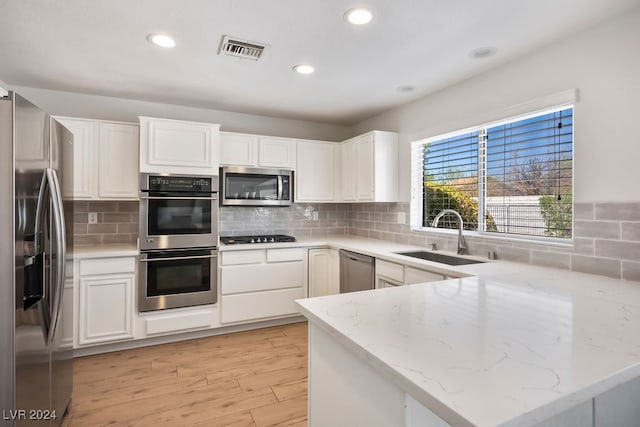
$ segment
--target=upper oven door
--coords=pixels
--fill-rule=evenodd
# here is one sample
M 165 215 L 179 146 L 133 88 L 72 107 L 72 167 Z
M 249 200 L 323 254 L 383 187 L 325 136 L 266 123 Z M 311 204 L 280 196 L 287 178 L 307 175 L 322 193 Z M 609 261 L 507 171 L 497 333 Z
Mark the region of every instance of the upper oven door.
M 221 169 L 222 186 L 221 205 L 228 206 L 288 206 L 292 204 L 293 175 L 292 171 L 288 170 L 233 167 L 225 167 Z
M 211 247 L 217 246 L 218 202 L 216 193 L 206 197 L 184 196 L 173 195 L 157 196 L 144 194 L 140 198 L 140 249 L 159 249 L 178 248 Z

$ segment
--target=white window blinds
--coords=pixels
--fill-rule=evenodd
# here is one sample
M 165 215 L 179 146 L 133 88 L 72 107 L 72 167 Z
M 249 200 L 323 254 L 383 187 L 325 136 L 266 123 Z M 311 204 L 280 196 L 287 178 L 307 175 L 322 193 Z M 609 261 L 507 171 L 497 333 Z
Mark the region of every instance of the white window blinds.
M 434 217 L 443 209 L 455 209 L 464 218 L 464 229 L 484 232 L 560 238 L 570 238 L 572 233 L 573 149 L 573 108 L 569 106 L 503 122 L 413 143 L 412 151 L 413 161 L 412 171 L 413 183 L 412 224 L 430 228 Z M 455 217 L 443 217 L 438 228 L 457 228 Z

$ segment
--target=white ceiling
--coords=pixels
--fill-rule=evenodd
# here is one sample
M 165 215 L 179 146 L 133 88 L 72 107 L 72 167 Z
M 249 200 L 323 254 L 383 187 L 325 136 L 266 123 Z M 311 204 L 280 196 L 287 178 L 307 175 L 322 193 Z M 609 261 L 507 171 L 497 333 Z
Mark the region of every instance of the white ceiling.
M 0 79 L 12 85 L 86 93 L 349 125 L 480 73 L 640 5 L 640 0 L 407 0 L 107 0 L 0 0 Z M 221 39 L 224 34 L 271 45 L 260 62 L 217 55 Z M 367 6 L 375 16 L 368 26 L 356 27 L 344 21 L 343 12 L 355 6 Z M 151 32 L 166 32 L 176 39 L 177 47 L 167 50 L 149 44 L 145 38 Z M 471 59 L 468 52 L 482 46 L 496 46 L 498 54 L 484 59 Z M 290 71 L 298 63 L 311 63 L 317 71 L 307 77 Z M 400 93 L 395 88 L 407 85 L 417 88 L 411 93 Z

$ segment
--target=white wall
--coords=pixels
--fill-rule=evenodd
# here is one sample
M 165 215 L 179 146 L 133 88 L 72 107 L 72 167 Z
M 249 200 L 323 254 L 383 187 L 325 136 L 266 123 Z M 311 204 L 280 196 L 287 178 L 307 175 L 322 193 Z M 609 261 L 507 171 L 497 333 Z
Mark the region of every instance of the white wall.
M 6 87 L 14 90 L 40 107 L 55 115 L 130 122 L 138 122 L 138 115 L 185 120 L 200 121 L 221 124 L 221 130 L 278 136 L 336 141 L 344 140 L 351 135 L 351 129 L 345 126 L 240 113 L 142 101 L 111 97 L 49 90 L 9 85 Z
M 353 133 L 360 133 L 375 129 L 400 132 L 399 171 L 399 192 L 401 200 L 408 201 L 410 197 L 410 141 L 479 124 L 495 119 L 509 107 L 573 88 L 578 88 L 579 99 L 575 106 L 574 130 L 575 134 L 575 202 L 640 201 L 640 10 L 608 22 L 464 82 L 357 124 Z

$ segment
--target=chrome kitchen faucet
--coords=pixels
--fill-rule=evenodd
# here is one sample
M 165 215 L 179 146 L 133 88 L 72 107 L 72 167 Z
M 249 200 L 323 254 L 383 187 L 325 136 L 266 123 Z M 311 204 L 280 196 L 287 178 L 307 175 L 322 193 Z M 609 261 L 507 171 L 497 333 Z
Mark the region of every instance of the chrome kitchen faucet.
M 462 233 L 463 227 L 463 220 L 460 214 L 456 211 L 452 209 L 445 209 L 437 214 L 432 223 L 432 227 L 436 228 L 440 219 L 447 214 L 451 214 L 455 215 L 459 222 L 459 224 L 457 254 L 461 255 L 468 253 L 466 243 Z

